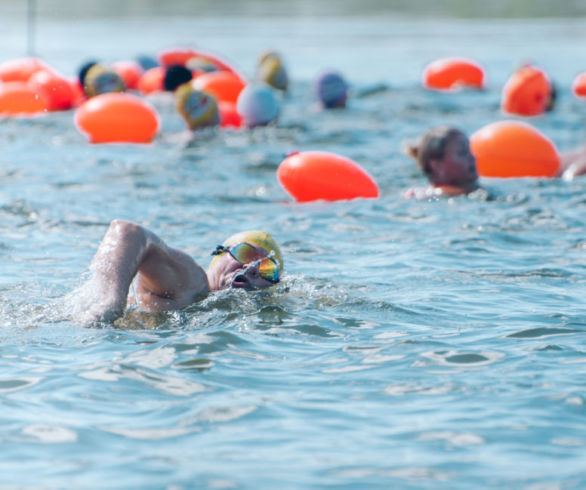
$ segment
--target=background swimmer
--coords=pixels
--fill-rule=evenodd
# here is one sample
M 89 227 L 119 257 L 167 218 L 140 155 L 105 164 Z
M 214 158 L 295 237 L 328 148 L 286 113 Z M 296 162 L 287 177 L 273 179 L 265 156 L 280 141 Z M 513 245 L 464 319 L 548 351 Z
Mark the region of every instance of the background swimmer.
M 203 298 L 211 291 L 228 288 L 265 289 L 279 282 L 283 264 L 279 247 L 269 234 L 261 231 L 246 231 L 231 236 L 222 245 L 218 245 L 212 253 L 214 257 L 207 272 L 188 255 L 180 250 L 168 246 L 155 233 L 137 224 L 121 220 L 113 220 L 110 225 L 90 265 L 92 276 L 88 284 L 92 289 L 93 298 L 79 319 L 85 323 L 100 321 L 113 321 L 122 315 L 127 304 L 134 304 L 147 311 L 164 311 L 181 309 Z M 130 285 L 136 276 L 135 293 L 129 296 Z
M 458 129 L 447 126 L 440 126 L 427 131 L 423 136 L 419 144 L 407 147 L 407 153 L 416 160 L 419 166 L 427 177 L 431 185 L 424 188 L 413 188 L 408 190 L 404 196 L 421 199 L 445 195 L 450 196 L 466 194 L 478 189 L 478 176 L 475 157 L 471 152 L 468 137 Z

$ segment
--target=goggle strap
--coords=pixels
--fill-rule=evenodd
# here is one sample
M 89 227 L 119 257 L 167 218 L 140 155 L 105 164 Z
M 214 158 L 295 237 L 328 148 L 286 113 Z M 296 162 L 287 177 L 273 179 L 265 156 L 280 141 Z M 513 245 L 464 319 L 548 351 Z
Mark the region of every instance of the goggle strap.
M 217 245 L 215 250 L 211 252 L 211 255 L 214 256 L 220 255 L 229 251 L 230 250 L 222 245 Z

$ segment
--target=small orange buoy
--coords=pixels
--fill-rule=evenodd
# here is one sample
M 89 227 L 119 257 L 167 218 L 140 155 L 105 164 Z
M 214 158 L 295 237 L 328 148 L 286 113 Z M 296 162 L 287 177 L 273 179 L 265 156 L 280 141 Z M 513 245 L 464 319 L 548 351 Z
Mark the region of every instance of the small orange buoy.
M 112 64 L 111 67 L 122 79 L 125 85 L 128 90 L 136 90 L 140 79 L 143 74 L 143 69 L 137 62 L 133 61 L 119 61 Z
M 501 109 L 506 113 L 524 116 L 535 116 L 544 113 L 550 101 L 552 90 L 551 82 L 543 70 L 531 65 L 526 65 L 515 72 L 506 83 L 502 90 Z
M 193 58 L 200 58 L 209 62 L 216 66 L 218 70 L 231 72 L 237 74 L 236 70 L 227 63 L 216 56 L 206 52 L 189 48 L 177 48 L 173 49 L 165 50 L 158 54 L 159 63 L 166 68 L 172 65 L 180 65 L 187 66 L 187 62 Z
M 586 97 L 586 72 L 577 75 L 573 81 L 572 86 L 572 91 L 576 97 Z
M 47 68 L 49 67 L 37 58 L 20 58 L 18 59 L 8 60 L 0 65 L 0 81 L 5 82 L 10 82 L 14 81 L 25 82 L 36 72 Z
M 230 102 L 224 102 L 220 101 L 218 105 L 220 117 L 220 126 L 223 127 L 241 128 L 243 123 L 242 116 L 237 112 L 236 105 Z
M 48 110 L 52 111 L 65 110 L 71 109 L 74 105 L 75 94 L 71 85 L 68 80 L 48 70 L 41 70 L 32 75 L 28 82 L 29 86 L 35 91 L 43 95 L 48 103 Z
M 308 151 L 306 152 L 297 152 L 290 155 L 280 164 L 277 170 L 277 178 L 286 191 L 298 202 L 307 202 L 321 199 L 330 201 L 345 200 L 357 198 L 377 198 L 379 194 L 378 188 L 372 177 L 355 162 L 345 157 L 331 153 L 319 151 Z
M 144 72 L 139 81 L 137 87 L 140 92 L 145 95 L 155 92 L 164 90 L 164 85 L 163 83 L 166 71 L 164 67 L 154 67 Z
M 215 96 L 218 101 L 230 102 L 235 104 L 241 91 L 245 88 L 245 82 L 239 76 L 231 72 L 223 71 L 216 71 L 203 74 L 198 77 L 192 82 L 194 89 L 207 92 Z
M 476 159 L 478 173 L 485 177 L 555 177 L 560 167 L 560 156 L 553 142 L 532 126 L 526 123 L 518 121 L 502 121 L 485 126 L 473 134 L 470 139 L 471 150 Z
M 86 134 L 92 143 L 109 143 L 114 142 L 147 143 L 153 139 L 159 129 L 159 119 L 155 109 L 138 97 L 125 93 L 106 93 L 94 97 L 88 100 L 75 112 L 75 123 L 80 132 Z
M 441 58 L 427 65 L 424 69 L 422 77 L 423 86 L 429 89 L 442 90 L 450 90 L 464 87 L 468 87 L 480 89 L 484 88 L 485 82 L 485 71 L 481 66 L 473 61 L 462 58 Z
M 48 111 L 48 103 L 43 95 L 23 82 L 16 82 L 10 82 L 0 83 L 0 116 L 31 115 Z

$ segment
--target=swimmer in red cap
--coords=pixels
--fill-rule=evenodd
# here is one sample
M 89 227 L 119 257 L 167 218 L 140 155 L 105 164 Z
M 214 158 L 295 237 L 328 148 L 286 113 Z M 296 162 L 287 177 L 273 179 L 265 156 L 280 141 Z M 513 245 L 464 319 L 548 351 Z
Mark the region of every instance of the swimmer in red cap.
M 283 261 L 278 245 L 268 233 L 260 231 L 245 231 L 231 236 L 222 245 L 218 245 L 212 253 L 214 257 L 206 273 L 191 257 L 182 251 L 168 246 L 153 232 L 139 225 L 121 220 L 113 220 L 109 227 L 90 266 L 92 276 L 87 285 L 93 297 L 89 299 L 90 304 L 81 315 L 80 320 L 84 323 L 101 321 L 110 322 L 121 316 L 127 304 L 132 304 L 148 311 L 164 311 L 181 309 L 203 298 L 211 291 L 229 288 L 241 288 L 249 290 L 267 288 L 279 282 L 283 267 Z M 129 293 L 130 285 L 136 277 L 133 293 Z
M 463 195 L 478 189 L 478 176 L 475 157 L 471 152 L 468 137 L 458 129 L 447 126 L 440 126 L 427 131 L 423 136 L 419 144 L 408 147 L 407 151 L 410 156 L 416 159 L 417 163 L 429 180 L 430 186 L 423 188 L 413 188 L 408 190 L 404 196 L 411 198 L 428 199 L 433 197 Z

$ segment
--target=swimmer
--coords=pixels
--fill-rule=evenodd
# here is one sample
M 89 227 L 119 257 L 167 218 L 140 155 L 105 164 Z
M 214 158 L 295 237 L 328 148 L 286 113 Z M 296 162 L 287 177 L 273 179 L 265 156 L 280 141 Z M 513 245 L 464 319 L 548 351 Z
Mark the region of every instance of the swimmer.
M 277 90 L 285 92 L 287 91 L 289 82 L 287 72 L 279 55 L 274 52 L 267 52 L 260 57 L 257 68 L 257 80 L 266 84 Z
M 470 150 L 468 137 L 460 130 L 447 126 L 440 126 L 426 132 L 418 145 L 408 147 L 407 151 L 410 156 L 416 159 L 418 164 L 429 180 L 430 186 L 423 188 L 412 188 L 406 192 L 405 197 L 421 199 L 443 196 L 454 196 L 467 194 L 479 188 L 477 180 L 478 176 L 475 157 Z
M 188 82 L 192 79 L 192 72 L 184 66 L 180 65 L 172 65 L 167 67 L 163 79 L 163 90 L 172 92 L 182 85 Z
M 190 82 L 180 86 L 175 93 L 176 99 L 176 108 L 179 113 L 192 131 L 200 128 L 218 126 L 220 122 L 219 108 L 215 97 L 205 92 L 194 89 Z
M 86 97 L 91 97 L 105 93 L 116 92 L 124 92 L 126 89 L 124 82 L 118 73 L 97 63 L 90 66 L 85 72 L 84 77 L 80 71 L 80 81 L 83 77 L 83 86 Z
M 91 305 L 85 309 L 80 320 L 84 323 L 99 322 L 112 322 L 123 314 L 126 305 L 135 305 L 144 310 L 153 312 L 160 311 L 179 310 L 207 296 L 209 292 L 230 288 L 242 288 L 248 290 L 267 288 L 279 282 L 283 266 L 282 256 L 277 244 L 268 233 L 260 231 L 245 231 L 233 235 L 212 251 L 213 258 L 207 272 L 184 252 L 168 246 L 153 232 L 137 224 L 121 220 L 113 220 L 110 225 L 90 265 L 92 276 L 88 284 L 94 295 Z M 133 295 L 128 291 L 136 276 L 136 285 Z
M 345 108 L 348 96 L 348 85 L 345 79 L 339 74 L 335 72 L 328 71 L 321 74 L 317 79 L 314 86 L 314 90 L 317 97 L 323 107 L 328 109 L 337 108 Z

